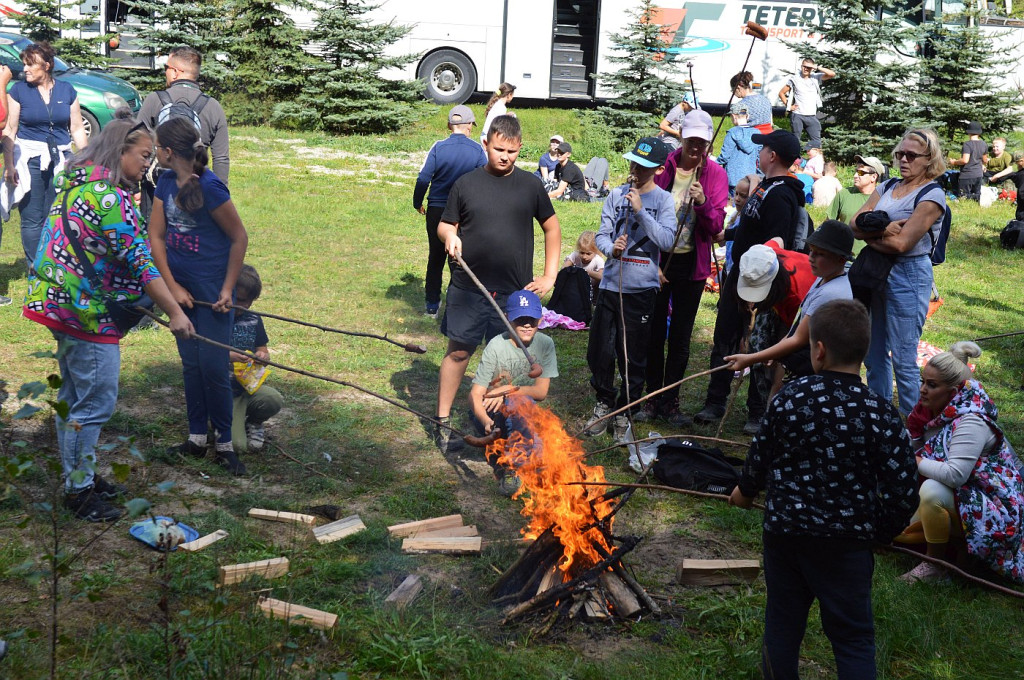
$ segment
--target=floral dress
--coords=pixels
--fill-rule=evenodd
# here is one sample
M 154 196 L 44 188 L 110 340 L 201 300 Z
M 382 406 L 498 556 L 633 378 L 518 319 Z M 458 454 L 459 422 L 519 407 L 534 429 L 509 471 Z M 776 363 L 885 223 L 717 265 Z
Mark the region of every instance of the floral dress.
M 988 454 L 982 453 L 975 464 L 973 472 L 955 494 L 969 554 L 979 559 L 996 572 L 1019 583 L 1024 583 L 1024 494 L 1024 482 L 1018 469 L 1019 462 L 996 422 L 998 410 L 979 382 L 969 379 L 954 396 L 945 409 L 927 424 L 927 429 L 942 428 L 939 432 L 928 440 L 919 454 L 924 458 L 942 462 L 947 461 L 950 441 L 961 419 L 970 414 L 980 416 L 997 436 L 999 447 Z

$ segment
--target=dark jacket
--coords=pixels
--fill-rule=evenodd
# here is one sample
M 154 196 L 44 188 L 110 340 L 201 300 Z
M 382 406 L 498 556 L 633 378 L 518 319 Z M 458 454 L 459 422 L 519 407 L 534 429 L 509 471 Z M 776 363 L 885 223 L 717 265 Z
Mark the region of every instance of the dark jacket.
M 413 207 L 419 211 L 429 185 L 430 191 L 427 203 L 428 207 L 442 207 L 446 205 L 450 189 L 461 176 L 486 164 L 486 155 L 479 143 L 466 135 L 453 133 L 447 138 L 433 144 L 418 175 L 413 195 Z
M 784 250 L 793 250 L 799 211 L 803 209 L 805 200 L 802 183 L 794 177 L 787 175 L 764 179 L 751 196 L 744 209 L 738 227 L 726 232 L 726 239 L 732 238 L 734 242 L 732 252 L 732 261 L 737 262 L 752 245 L 761 244 L 775 237 L 782 237 Z

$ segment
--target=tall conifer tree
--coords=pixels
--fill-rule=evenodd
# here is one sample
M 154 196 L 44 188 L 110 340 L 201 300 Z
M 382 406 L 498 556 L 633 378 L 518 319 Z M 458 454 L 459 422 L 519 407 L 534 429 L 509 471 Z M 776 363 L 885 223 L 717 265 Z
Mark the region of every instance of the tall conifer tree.
M 62 33 L 71 34 L 89 26 L 94 22 L 94 17 L 71 18 L 72 11 L 76 14 L 80 3 L 69 0 L 22 0 L 22 13 L 13 15 L 23 35 L 36 42 L 46 41 L 52 45 L 60 57 L 71 64 L 87 68 L 105 66 L 110 60 L 102 54 L 102 45 L 110 37 L 102 35 L 90 38 L 70 37 L 61 37 Z

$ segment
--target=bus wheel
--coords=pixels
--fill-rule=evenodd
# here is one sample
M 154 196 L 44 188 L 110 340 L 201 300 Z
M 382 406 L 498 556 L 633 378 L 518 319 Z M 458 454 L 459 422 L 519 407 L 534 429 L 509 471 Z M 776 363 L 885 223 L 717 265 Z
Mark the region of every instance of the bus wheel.
M 425 83 L 425 96 L 438 104 L 464 103 L 476 90 L 476 71 L 469 59 L 462 54 L 451 50 L 439 50 L 427 56 L 420 65 L 418 76 Z

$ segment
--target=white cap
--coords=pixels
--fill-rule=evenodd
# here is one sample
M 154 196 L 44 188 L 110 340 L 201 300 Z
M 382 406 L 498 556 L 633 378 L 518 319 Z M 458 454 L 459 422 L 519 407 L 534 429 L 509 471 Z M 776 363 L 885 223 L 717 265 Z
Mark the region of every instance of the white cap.
M 701 109 L 694 109 L 685 115 L 680 132 L 680 138 L 684 139 L 689 138 L 698 138 L 710 142 L 713 136 L 713 125 L 711 117 L 708 113 Z
M 562 143 L 564 142 L 564 138 L 560 135 L 555 134 L 551 136 L 549 141 L 557 141 L 558 143 Z
M 737 285 L 737 291 L 740 298 L 748 302 L 755 303 L 761 302 L 767 297 L 772 284 L 779 270 L 779 263 L 777 254 L 773 249 L 767 246 L 758 244 L 750 247 L 742 256 L 740 260 L 740 273 Z

